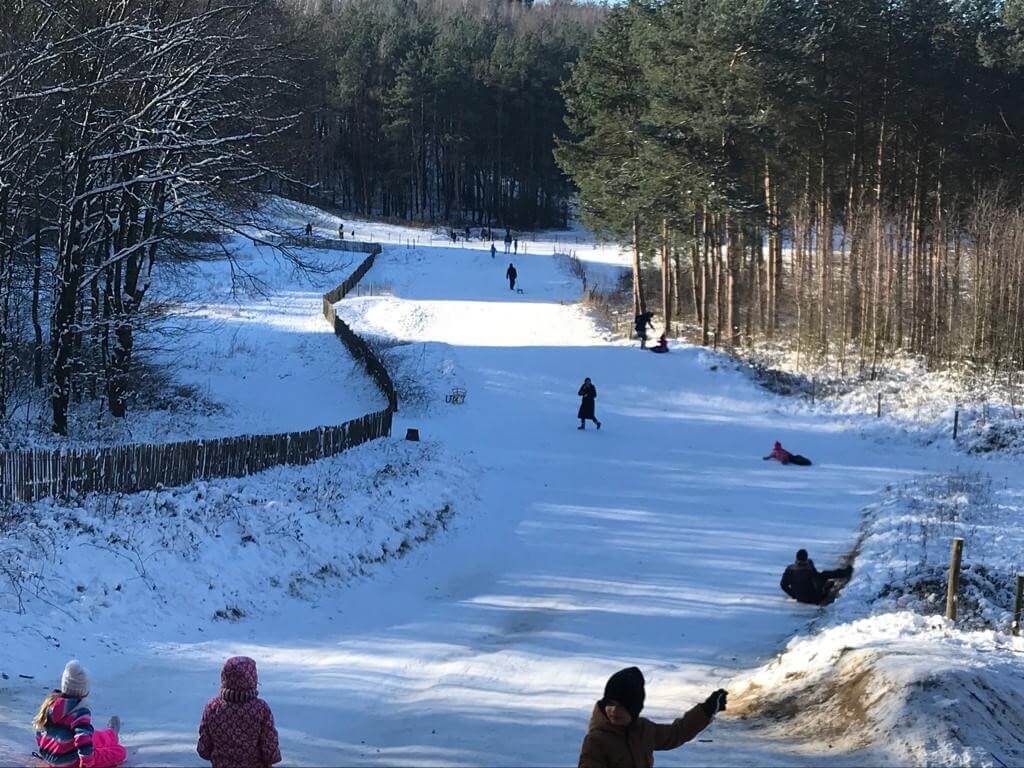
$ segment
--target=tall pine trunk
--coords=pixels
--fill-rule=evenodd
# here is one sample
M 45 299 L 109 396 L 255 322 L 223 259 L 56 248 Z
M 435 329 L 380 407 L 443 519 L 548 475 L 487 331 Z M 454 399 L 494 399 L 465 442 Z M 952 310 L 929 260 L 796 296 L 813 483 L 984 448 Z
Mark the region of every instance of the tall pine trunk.
M 664 322 L 664 331 L 667 336 L 671 333 L 672 303 L 671 284 L 671 251 L 669 241 L 669 232 L 667 220 L 663 218 L 662 223 L 662 307 Z

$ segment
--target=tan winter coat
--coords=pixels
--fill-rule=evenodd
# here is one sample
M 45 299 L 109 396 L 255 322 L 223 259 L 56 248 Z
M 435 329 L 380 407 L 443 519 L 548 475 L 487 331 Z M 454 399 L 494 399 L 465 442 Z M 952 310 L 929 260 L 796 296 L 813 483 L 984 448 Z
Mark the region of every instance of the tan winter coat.
M 579 768 L 651 768 L 654 764 L 654 751 L 671 750 L 693 739 L 709 725 L 710 720 L 699 705 L 691 709 L 682 717 L 669 724 L 658 724 L 641 717 L 626 729 L 612 724 L 601 709 L 595 704 L 587 734 L 583 742 L 578 764 Z

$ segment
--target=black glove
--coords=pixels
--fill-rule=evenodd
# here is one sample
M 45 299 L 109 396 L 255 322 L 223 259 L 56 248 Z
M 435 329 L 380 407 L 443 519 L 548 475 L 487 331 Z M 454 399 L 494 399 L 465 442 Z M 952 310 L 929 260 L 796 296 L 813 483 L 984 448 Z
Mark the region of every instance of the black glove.
M 714 692 L 700 705 L 706 716 L 710 719 L 714 717 L 718 712 L 726 710 L 728 692 L 723 689 L 719 689 Z

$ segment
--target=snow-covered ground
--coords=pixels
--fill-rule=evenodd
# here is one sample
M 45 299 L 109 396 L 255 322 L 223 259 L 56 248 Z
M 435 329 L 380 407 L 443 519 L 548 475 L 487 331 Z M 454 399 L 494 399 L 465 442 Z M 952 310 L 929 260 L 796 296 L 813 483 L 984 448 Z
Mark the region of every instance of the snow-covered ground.
M 740 366 L 751 365 L 755 376 L 772 390 L 791 395 L 790 408 L 796 412 L 820 412 L 842 421 L 877 442 L 908 441 L 979 455 L 991 453 L 1024 454 L 1024 390 L 1020 374 L 963 365 L 958 368 L 929 370 L 921 358 L 898 357 L 881 362 L 873 380 L 869 370 L 857 371 L 851 362 L 844 377 L 833 358 L 827 367 L 805 361 L 798 365 L 795 350 L 766 344 L 744 353 Z M 955 423 L 958 437 L 953 436 Z
M 45 408 L 35 408 L 35 418 L 22 422 L 16 413 L 5 447 L 165 442 L 246 434 L 300 431 L 322 425 L 338 424 L 382 407 L 385 401 L 358 363 L 354 361 L 322 317 L 322 295 L 349 276 L 365 255 L 312 248 L 292 248 L 288 258 L 277 250 L 234 235 L 223 246 L 232 254 L 177 266 L 170 281 L 156 283 L 150 301 L 166 302 L 168 315 L 159 323 L 159 332 L 140 335 L 138 351 L 143 359 L 171 376 L 157 394 L 159 402 L 134 402 L 125 419 L 112 419 L 100 403 L 85 403 L 72 409 L 69 439 L 52 436 Z
M 420 469 L 403 501 L 387 495 L 402 478 L 343 494 L 348 503 L 384 514 L 384 533 L 406 518 L 419 530 L 422 512 L 453 502 L 446 530 L 359 580 L 338 579 L 294 600 L 271 588 L 268 602 L 253 599 L 239 622 L 208 618 L 233 589 L 251 596 L 252 587 L 320 562 L 337 545 L 341 562 L 380 538 L 379 531 L 350 542 L 312 522 L 306 535 L 324 536 L 303 560 L 290 544 L 285 553 L 212 543 L 197 572 L 224 561 L 213 596 L 198 604 L 199 576 L 187 578 L 185 589 L 163 591 L 144 620 L 134 621 L 111 605 L 79 606 L 76 589 L 61 592 L 61 648 L 17 627 L 6 646 L 19 647 L 6 696 L 0 695 L 0 741 L 12 756 L 28 751 L 30 710 L 71 653 L 94 670 L 94 708 L 100 717 L 119 709 L 133 764 L 193 765 L 196 723 L 226 655 L 247 652 L 261 664 L 262 692 L 275 711 L 287 765 L 550 765 L 574 764 L 591 709 L 610 671 L 637 663 L 648 677 L 647 715 L 671 718 L 722 685 L 742 685 L 795 635 L 821 629 L 821 611 L 785 600 L 778 588 L 779 573 L 802 545 L 826 568 L 855 546 L 863 508 L 879 501 L 884 490 L 971 465 L 1016 487 L 1014 467 L 998 458 L 982 462 L 910 441 L 880 445 L 864 438 L 848 417 L 793 411 L 785 399 L 768 394 L 741 371 L 685 345 L 659 357 L 609 338 L 577 304 L 581 287 L 552 253 L 560 243 L 539 240 L 513 258 L 491 258 L 488 243 L 448 245 L 417 230 L 355 222 L 356 237 L 391 243 L 367 278 L 388 294 L 347 299 L 338 310 L 357 330 L 375 335 L 406 385 L 422 398 L 404 403 L 395 425 L 396 437 L 415 426 L 437 453 L 420 463 L 414 452 L 399 463 Z M 695 743 L 658 757 L 658 765 L 757 765 L 902 763 L 906 753 L 873 743 L 805 743 L 748 719 L 725 716 Z M 329 477 L 394 462 L 380 456 L 399 449 L 393 442 L 367 446 L 317 471 Z M 602 430 L 576 430 L 577 389 L 586 375 L 596 383 Z M 760 461 L 775 439 L 816 461 L 807 469 Z M 611 272 L 624 260 L 615 250 L 573 242 L 577 256 Z M 323 235 L 338 229 L 334 219 L 287 204 L 296 223 L 309 218 Z M 275 490 L 302 521 L 311 503 L 297 497 L 289 487 Z M 503 276 L 510 259 L 518 266 L 523 294 L 510 292 Z M 254 515 L 254 506 L 225 494 L 225 513 Z M 443 396 L 453 386 L 467 390 L 465 405 L 446 405 Z M 187 509 L 196 503 L 193 489 L 165 494 Z M 262 478 L 230 482 L 274 489 Z M 260 512 L 257 538 L 270 527 Z

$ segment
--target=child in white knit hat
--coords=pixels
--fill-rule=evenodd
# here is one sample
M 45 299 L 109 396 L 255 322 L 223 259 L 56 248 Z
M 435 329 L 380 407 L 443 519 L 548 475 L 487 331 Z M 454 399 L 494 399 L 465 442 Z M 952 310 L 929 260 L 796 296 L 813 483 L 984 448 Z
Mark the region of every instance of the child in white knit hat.
M 126 760 L 126 750 L 119 742 L 120 719 L 115 716 L 110 719 L 107 730 L 94 731 L 91 721 L 91 713 L 84 701 L 90 690 L 88 675 L 78 660 L 71 660 L 66 665 L 61 678 L 61 687 L 46 696 L 33 722 L 39 749 L 34 755 L 52 765 L 73 765 L 82 768 L 114 768 Z

